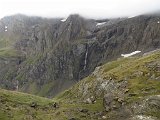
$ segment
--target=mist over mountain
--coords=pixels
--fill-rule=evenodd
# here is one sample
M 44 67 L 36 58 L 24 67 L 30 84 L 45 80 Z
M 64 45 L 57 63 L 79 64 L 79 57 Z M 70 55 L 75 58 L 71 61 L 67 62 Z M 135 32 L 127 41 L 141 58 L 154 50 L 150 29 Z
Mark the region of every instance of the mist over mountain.
M 160 2 L 159 0 L 109 0 L 66 0 L 29 0 L 25 1 L 15 0 L 1 0 L 0 3 L 0 18 L 2 18 L 5 16 L 13 15 L 19 13 L 21 14 L 25 14 L 31 16 L 41 16 L 51 18 L 63 17 L 67 18 L 70 14 L 74 14 L 76 13 L 87 18 L 91 18 L 98 19 L 124 17 L 136 16 L 147 13 L 152 12 L 159 10 Z

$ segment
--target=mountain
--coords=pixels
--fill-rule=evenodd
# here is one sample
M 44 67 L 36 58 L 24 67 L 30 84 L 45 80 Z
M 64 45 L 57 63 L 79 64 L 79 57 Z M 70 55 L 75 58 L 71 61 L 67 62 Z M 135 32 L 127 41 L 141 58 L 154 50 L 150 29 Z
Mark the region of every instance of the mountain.
M 18 14 L 19 15 L 5 17 L 0 20 L 0 68 L 1 66 L 0 75 L 0 85 L 2 89 L 16 90 L 42 96 L 52 97 L 65 90 L 73 85 L 93 72 L 96 67 L 105 63 L 119 58 L 121 54 L 125 54 L 140 50 L 142 54 L 148 51 L 154 50 L 160 47 L 160 32 L 159 15 L 143 15 L 130 18 L 107 19 L 103 20 L 86 19 L 78 15 L 71 15 L 66 19 L 59 18 L 51 19 L 36 17 L 31 17 Z
M 83 79 L 73 86 L 67 90 L 61 93 L 52 99 L 44 98 L 15 91 L 9 91 L 0 89 L 0 119 L 5 120 L 19 120 L 23 119 L 28 120 L 159 120 L 160 116 L 160 54 L 160 50 L 158 49 L 141 55 L 124 58 L 118 58 L 118 59 L 97 67 L 89 76 Z

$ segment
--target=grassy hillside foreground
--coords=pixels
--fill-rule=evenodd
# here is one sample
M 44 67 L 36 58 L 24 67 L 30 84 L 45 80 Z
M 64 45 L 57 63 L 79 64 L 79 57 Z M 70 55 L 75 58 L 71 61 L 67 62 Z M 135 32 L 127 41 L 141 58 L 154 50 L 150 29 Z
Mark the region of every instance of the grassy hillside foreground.
M 9 91 L 0 89 L 0 120 L 95 120 L 99 119 L 114 120 L 156 120 L 160 119 L 160 56 L 160 52 L 158 51 L 140 57 L 122 58 L 117 60 L 96 68 L 94 72 L 89 76 L 78 83 L 69 89 L 60 94 L 53 99 L 44 98 L 31 95 L 14 91 Z

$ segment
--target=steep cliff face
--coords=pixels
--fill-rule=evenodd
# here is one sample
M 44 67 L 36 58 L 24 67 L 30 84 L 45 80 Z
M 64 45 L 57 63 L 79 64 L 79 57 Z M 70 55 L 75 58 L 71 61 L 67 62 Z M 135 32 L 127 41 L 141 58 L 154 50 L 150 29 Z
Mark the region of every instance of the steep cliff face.
M 159 16 L 140 16 L 133 18 L 128 19 L 106 20 L 100 21 L 87 19 L 83 18 L 78 15 L 73 15 L 69 16 L 66 20 L 58 19 L 46 19 L 35 17 L 29 17 L 20 15 L 16 15 L 18 16 L 7 17 L 1 20 L 0 25 L 1 30 L 0 34 L 3 45 L 0 50 L 5 48 L 9 51 L 14 51 L 15 55 L 15 59 L 12 66 L 12 62 L 5 64 L 5 68 L 2 68 L 0 72 L 1 77 L 0 76 L 0 81 L 4 81 L 1 85 L 4 89 L 6 85 L 8 89 L 18 88 L 19 91 L 22 91 L 40 95 L 43 96 L 52 96 L 69 87 L 74 84 L 79 80 L 90 74 L 95 68 L 97 66 L 111 60 L 118 58 L 123 53 L 127 53 L 132 52 L 136 50 L 140 50 L 144 52 L 155 49 L 160 47 L 160 31 Z M 6 59 L 8 60 L 12 60 L 13 56 Z M 99 22 L 103 22 L 103 26 L 100 26 Z M 4 59 L 7 56 L 3 56 L 2 57 L 0 53 L 0 57 Z M 5 70 L 6 68 L 5 72 L 1 72 Z

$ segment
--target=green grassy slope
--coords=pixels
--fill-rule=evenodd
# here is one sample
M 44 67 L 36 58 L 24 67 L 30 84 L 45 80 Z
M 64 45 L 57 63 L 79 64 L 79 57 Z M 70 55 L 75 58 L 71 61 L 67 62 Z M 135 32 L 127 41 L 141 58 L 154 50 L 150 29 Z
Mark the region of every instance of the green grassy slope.
M 147 116 L 152 117 L 156 120 L 160 118 L 159 114 L 160 110 L 159 106 L 160 104 L 160 52 L 158 51 L 151 54 L 139 57 L 125 58 L 121 58 L 115 61 L 110 62 L 102 66 L 96 68 L 94 72 L 89 76 L 82 80 L 78 83 L 69 89 L 60 94 L 53 99 L 49 99 L 35 96 L 14 91 L 9 91 L 0 89 L 0 120 L 93 120 L 102 119 L 117 120 L 115 119 L 123 120 L 127 119 L 131 117 L 135 117 L 133 120 L 143 115 L 142 117 Z M 119 100 L 119 93 L 124 105 L 111 110 L 112 111 L 106 111 L 104 103 L 104 94 L 112 93 L 116 96 L 113 101 Z M 94 103 L 87 102 L 88 98 L 93 99 L 94 97 Z M 121 84 L 125 82 L 127 84 Z M 58 104 L 55 106 L 55 102 Z M 108 81 L 111 83 L 110 85 Z
M 86 105 L 82 103 L 81 104 L 65 103 L 56 101 L 51 99 L 45 98 L 40 97 L 24 93 L 17 92 L 15 91 L 11 91 L 0 89 L 0 120 L 67 120 L 73 117 L 74 118 L 81 118 L 83 115 L 84 119 L 86 119 L 86 116 L 83 112 L 79 112 L 79 110 L 82 110 L 86 108 L 90 110 L 92 114 L 95 111 L 101 111 L 103 107 L 97 107 L 98 103 L 101 106 L 103 106 L 102 105 L 101 101 L 97 102 L 97 104 L 91 105 Z M 56 103 L 58 104 L 56 108 L 54 105 Z M 89 116 L 87 117 L 88 119 L 89 117 Z
M 32 95 L 27 94 L 14 91 L 9 91 L 0 89 L 0 120 L 21 120 L 28 119 L 26 120 L 39 119 L 43 119 L 43 114 L 45 119 L 46 117 L 48 120 L 48 111 L 53 111 L 48 107 L 51 106 L 53 103 L 53 101 L 49 99 L 45 98 L 43 98 Z
M 90 86 L 90 88 L 89 88 L 87 96 L 89 96 L 88 94 L 93 94 L 94 90 L 96 90 L 95 85 L 96 82 L 98 82 L 97 77 L 97 76 L 102 79 L 103 82 L 111 78 L 116 82 L 118 83 L 119 82 L 127 80 L 128 82 L 128 84 L 127 89 L 128 87 L 130 93 L 134 92 L 139 94 L 137 96 L 153 95 L 160 94 L 160 68 L 160 52 L 155 52 L 155 53 L 147 55 L 142 57 L 122 58 L 119 59 L 115 61 L 110 62 L 102 66 L 98 67 L 98 69 L 92 74 L 78 83 L 78 84 L 74 86 L 57 96 L 57 99 L 62 100 L 70 100 L 70 98 L 75 99 L 79 98 L 84 99 L 86 96 L 81 95 L 84 93 L 82 93 L 80 94 L 81 91 L 79 91 L 80 87 L 84 84 Z M 142 93 L 146 90 L 142 91 L 143 87 L 144 89 L 146 88 L 147 89 L 151 88 L 152 90 L 147 93 Z
M 93 98 L 97 101 L 101 101 L 101 104 L 93 103 L 98 106 L 95 107 L 97 108 L 101 107 L 101 110 L 104 109 L 103 103 L 104 95 L 106 94 L 110 94 L 115 96 L 114 98 L 113 109 L 111 111 L 104 113 L 107 117 L 107 119 L 128 119 L 130 118 L 125 118 L 128 114 L 131 116 L 142 114 L 151 116 L 157 118 L 155 119 L 160 119 L 159 113 L 160 111 L 159 104 L 160 106 L 160 97 L 159 99 L 160 91 L 160 53 L 159 51 L 151 54 L 139 57 L 123 58 L 108 63 L 95 69 L 95 71 L 91 75 L 84 79 L 74 86 L 62 93 L 57 96 L 56 99 L 57 99 L 64 102 L 69 101 L 70 103 L 74 103 L 78 101 L 80 102 Z M 124 105 L 120 107 L 115 106 L 122 100 Z M 136 103 L 140 103 L 141 107 L 135 107 L 133 110 L 132 108 Z M 145 101 L 145 105 L 141 105 L 141 101 Z M 118 116 L 123 116 L 124 114 L 124 118 L 118 118 L 120 117 Z M 155 106 L 151 104 L 154 102 Z M 138 109 L 140 109 L 141 110 L 139 113 Z M 149 106 L 146 109 L 145 106 Z M 128 111 L 132 112 L 132 113 L 128 113 Z M 125 115 L 126 110 L 127 114 Z M 121 112 L 123 111 L 124 113 Z

